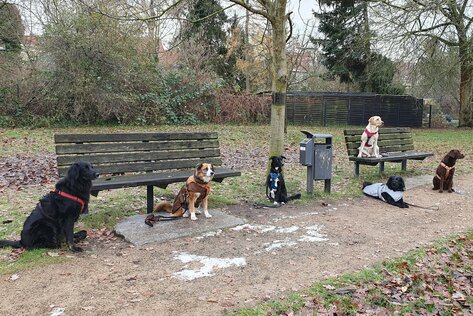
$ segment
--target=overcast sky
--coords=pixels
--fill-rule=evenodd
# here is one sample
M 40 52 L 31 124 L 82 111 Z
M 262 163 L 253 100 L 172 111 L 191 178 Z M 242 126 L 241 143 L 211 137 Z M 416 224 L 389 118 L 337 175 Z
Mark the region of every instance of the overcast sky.
M 294 25 L 294 33 L 299 33 L 303 32 L 306 24 L 314 23 L 312 12 L 316 7 L 316 0 L 289 0 L 289 4 L 287 12 L 293 11 L 292 18 Z M 26 1 L 20 0 L 13 0 L 13 2 L 21 3 L 20 9 L 24 18 L 26 19 L 26 30 L 28 35 L 32 30 L 34 34 L 42 34 L 42 29 L 41 24 L 37 22 L 37 19 L 25 8 L 28 7 L 32 8 L 31 4 L 36 2 L 33 0 Z M 236 11 L 238 15 L 242 16 L 245 14 L 245 10 L 239 6 L 235 6 L 227 11 L 227 16 L 231 16 Z M 227 0 L 221 0 L 224 7 L 231 5 Z M 30 24 L 32 21 L 33 25 Z
M 305 28 L 305 24 L 309 23 L 313 23 L 314 19 L 313 18 L 312 12 L 316 7 L 316 0 L 290 0 L 287 12 L 293 11 L 292 17 L 294 25 L 296 31 L 302 32 Z M 233 12 L 237 11 L 239 15 L 243 15 L 245 11 L 240 6 L 235 6 L 227 12 L 227 16 L 232 16 Z M 222 3 L 224 7 L 230 5 L 230 2 L 223 0 Z

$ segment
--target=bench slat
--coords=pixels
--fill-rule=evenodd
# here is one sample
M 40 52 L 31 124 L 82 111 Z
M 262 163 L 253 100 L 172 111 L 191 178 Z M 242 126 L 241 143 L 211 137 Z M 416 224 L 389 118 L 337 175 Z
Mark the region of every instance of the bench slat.
M 168 161 L 152 162 L 126 163 L 121 163 L 110 165 L 101 165 L 94 167 L 96 171 L 100 174 L 127 173 L 128 172 L 149 172 L 162 170 L 179 169 L 185 169 L 194 168 L 198 164 L 202 162 L 202 159 L 198 158 L 193 159 L 177 160 Z M 210 158 L 204 161 L 210 163 L 217 165 L 215 166 L 221 165 L 221 158 Z M 62 166 L 57 168 L 61 177 L 64 175 L 69 167 L 70 166 Z
M 100 191 L 104 190 L 137 186 L 153 185 L 162 186 L 162 185 L 166 186 L 171 183 L 182 182 L 186 181 L 189 176 L 193 174 L 194 170 L 192 169 L 170 172 L 151 173 L 136 175 L 131 175 L 107 177 L 101 177 L 93 181 L 92 191 Z M 230 169 L 216 168 L 213 180 L 218 182 L 227 177 L 240 176 L 241 172 Z
M 379 130 L 379 134 L 406 133 L 410 133 L 411 129 L 409 127 L 405 127 L 387 128 L 381 127 Z M 361 136 L 364 130 L 364 127 L 363 129 L 357 128 L 359 129 L 348 129 L 344 130 L 344 135 L 357 135 Z
M 401 139 L 412 139 L 412 137 L 411 133 L 401 133 L 399 134 L 384 134 L 379 136 L 379 139 L 382 140 Z M 345 141 L 348 143 L 355 142 L 360 143 L 361 139 L 361 132 L 360 134 L 353 136 L 345 136 Z
M 386 147 L 396 145 L 413 145 L 413 141 L 412 138 L 408 138 L 410 139 L 403 139 L 383 140 L 378 140 L 378 145 L 380 149 L 384 147 Z M 356 142 L 352 142 L 346 144 L 348 149 L 358 148 L 360 145 L 360 141 Z
M 79 155 L 58 156 L 57 159 L 58 166 L 69 166 L 78 160 L 90 161 L 96 168 L 101 166 L 103 164 L 131 162 L 129 163 L 142 162 L 150 162 L 164 160 L 169 160 L 189 158 L 198 158 L 205 159 L 217 157 L 220 157 L 220 151 L 217 147 L 212 149 L 194 150 L 164 151 L 148 152 L 126 153 L 102 154 L 89 154 Z
M 187 140 L 192 139 L 196 140 L 213 139 L 217 139 L 219 135 L 215 132 L 210 132 L 206 133 L 119 133 L 97 134 L 55 134 L 55 143 L 83 143 L 106 142 L 116 142 L 139 141 L 152 141 L 175 140 Z
M 426 158 L 426 157 L 433 156 L 433 153 L 427 152 L 402 152 L 400 153 L 393 153 L 388 156 L 389 157 L 372 158 L 368 158 L 364 157 L 365 158 L 349 157 L 350 162 L 351 161 L 356 161 L 362 164 L 365 163 L 370 164 L 380 162 L 399 162 L 406 159 L 411 159 L 422 160 Z
M 413 144 L 409 144 L 407 145 L 395 145 L 380 147 L 380 153 L 391 153 L 411 151 L 415 149 Z M 359 146 L 356 147 L 348 149 L 349 156 L 357 156 L 358 154 L 358 148 Z
M 109 143 L 87 144 L 78 144 L 56 145 L 56 155 L 74 154 L 97 153 L 129 152 L 146 151 L 168 150 L 175 149 L 218 148 L 220 143 L 216 140 L 211 140 L 204 140 L 198 141 L 194 140 L 174 141 L 163 141 L 139 142 Z

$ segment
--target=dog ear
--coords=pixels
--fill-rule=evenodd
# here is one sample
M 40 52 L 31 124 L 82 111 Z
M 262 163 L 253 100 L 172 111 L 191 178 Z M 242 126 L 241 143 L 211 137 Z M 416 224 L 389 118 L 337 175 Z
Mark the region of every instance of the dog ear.
M 405 191 L 406 189 L 404 179 L 401 177 L 399 177 L 399 182 L 401 189 L 400 187 L 400 191 Z
M 196 170 L 201 170 L 203 166 L 203 163 L 199 163 L 196 167 Z
M 387 181 L 386 184 L 387 185 L 389 189 L 393 190 L 393 187 L 392 187 L 394 179 L 394 176 L 390 176 Z
M 281 156 L 282 159 L 288 159 L 284 156 Z
M 67 172 L 67 178 L 69 178 L 71 180 L 76 181 L 80 178 L 81 168 L 80 163 L 78 162 L 74 162 L 76 163 L 73 163 Z

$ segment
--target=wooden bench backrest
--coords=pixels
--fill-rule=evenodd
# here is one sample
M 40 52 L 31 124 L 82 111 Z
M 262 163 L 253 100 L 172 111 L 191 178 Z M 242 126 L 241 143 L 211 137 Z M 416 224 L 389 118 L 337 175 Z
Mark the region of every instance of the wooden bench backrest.
M 379 132 L 378 145 L 380 149 L 380 153 L 385 153 L 402 152 L 414 150 L 414 146 L 411 131 L 409 127 L 401 127 L 397 128 L 380 128 Z M 348 129 L 344 131 L 345 141 L 349 157 L 350 156 L 358 156 L 358 149 L 361 143 L 361 136 L 364 130 L 365 129 Z
M 58 169 L 60 176 L 64 176 L 70 165 L 79 160 L 88 161 L 92 163 L 98 173 L 103 174 L 151 172 L 156 171 L 184 169 L 191 169 L 201 162 L 206 162 L 221 166 L 220 152 L 218 138 L 218 134 L 214 132 L 208 133 L 124 133 L 102 134 L 56 134 L 55 139 Z

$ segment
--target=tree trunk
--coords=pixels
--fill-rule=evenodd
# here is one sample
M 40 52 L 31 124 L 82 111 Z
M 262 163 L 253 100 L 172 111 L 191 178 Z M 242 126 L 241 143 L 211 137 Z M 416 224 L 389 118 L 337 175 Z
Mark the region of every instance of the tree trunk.
M 365 92 L 373 92 L 372 76 L 371 72 L 372 68 L 371 63 L 372 63 L 371 52 L 371 37 L 369 24 L 368 5 L 368 1 L 363 2 L 363 24 L 364 28 L 363 33 L 363 38 L 366 57 L 366 61 L 365 78 L 366 81 Z
M 467 44 L 463 44 L 463 41 L 460 41 L 459 56 L 461 61 L 460 70 L 460 75 L 461 79 L 460 86 L 460 98 L 459 121 L 459 126 L 463 127 L 465 126 L 469 127 L 473 127 L 473 108 L 471 100 L 471 93 L 473 78 L 472 72 L 473 70 L 473 58 L 467 48 Z
M 275 1 L 274 15 L 271 22 L 272 28 L 272 39 L 273 43 L 272 56 L 272 96 L 271 119 L 271 135 L 269 155 L 274 156 L 282 155 L 283 151 L 286 102 L 287 82 L 287 75 L 286 36 L 285 28 L 286 16 L 286 0 Z
M 463 61 L 461 67 L 460 98 L 459 121 L 459 126 L 464 126 L 473 127 L 473 109 L 471 99 L 472 80 L 472 76 L 470 67 L 463 65 L 464 63 Z
M 245 51 L 244 55 L 245 61 L 248 63 L 250 59 L 250 52 L 249 33 L 250 12 L 246 9 L 245 29 L 245 47 L 244 51 Z M 249 68 L 247 63 L 246 67 L 245 74 L 245 85 L 246 91 L 249 95 L 250 91 L 250 72 Z

